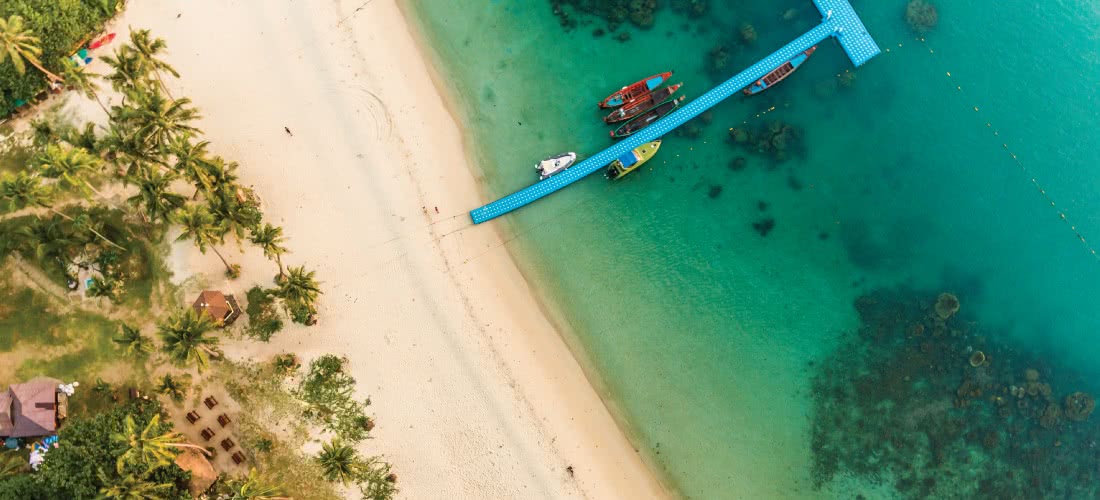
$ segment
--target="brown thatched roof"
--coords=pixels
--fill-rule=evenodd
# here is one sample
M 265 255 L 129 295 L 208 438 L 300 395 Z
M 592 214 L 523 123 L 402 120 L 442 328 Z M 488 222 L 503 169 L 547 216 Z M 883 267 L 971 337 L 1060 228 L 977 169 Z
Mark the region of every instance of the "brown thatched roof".
M 0 421 L 0 437 L 32 437 L 52 434 L 57 428 L 57 409 L 59 380 L 46 377 L 39 377 L 22 384 L 13 384 L 0 400 Z
M 186 449 L 176 457 L 175 462 L 180 468 L 191 473 L 191 479 L 189 485 L 189 490 L 192 496 L 196 498 L 209 489 L 216 479 L 217 475 L 207 458 L 199 452 L 191 449 Z

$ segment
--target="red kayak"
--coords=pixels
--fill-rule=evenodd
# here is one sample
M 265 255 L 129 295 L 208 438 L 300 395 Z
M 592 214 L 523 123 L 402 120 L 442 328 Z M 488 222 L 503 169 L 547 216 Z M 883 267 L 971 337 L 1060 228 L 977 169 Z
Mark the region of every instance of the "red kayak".
M 621 106 L 626 102 L 632 100 L 649 93 L 661 85 L 672 76 L 672 71 L 651 76 L 627 86 L 613 93 L 598 104 L 602 108 L 612 108 Z
M 110 33 L 101 37 L 100 37 L 93 41 L 88 45 L 88 48 L 94 50 L 106 45 L 112 42 L 116 36 L 115 33 Z
M 641 96 L 629 101 L 619 108 L 611 112 L 604 120 L 607 124 L 628 120 L 651 109 L 667 99 L 675 93 L 683 84 L 677 84 L 657 89 L 648 94 Z

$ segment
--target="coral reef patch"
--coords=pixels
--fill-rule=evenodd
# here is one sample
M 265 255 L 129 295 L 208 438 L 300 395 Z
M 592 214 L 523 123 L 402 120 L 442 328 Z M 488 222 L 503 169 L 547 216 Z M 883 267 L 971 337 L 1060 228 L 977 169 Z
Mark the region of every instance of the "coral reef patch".
M 999 499 L 1100 498 L 1100 426 L 1089 418 L 1095 407 L 1094 398 L 1081 387 L 1085 379 L 1042 354 L 1015 343 L 1011 336 L 986 330 L 959 308 L 958 296 L 900 289 L 871 291 L 854 302 L 862 325 L 842 339 L 834 353 L 814 365 L 812 439 L 814 487 L 824 488 L 836 478 L 852 476 L 880 486 L 892 487 L 901 498 L 994 498 Z

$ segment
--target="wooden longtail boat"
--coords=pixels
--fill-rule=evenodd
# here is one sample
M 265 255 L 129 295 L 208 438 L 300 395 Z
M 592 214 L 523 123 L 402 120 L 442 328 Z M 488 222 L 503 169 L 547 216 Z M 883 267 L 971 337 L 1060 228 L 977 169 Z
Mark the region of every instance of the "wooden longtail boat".
M 620 178 L 636 170 L 655 156 L 661 144 L 661 140 L 656 140 L 642 145 L 624 154 L 612 162 L 609 166 L 607 172 L 607 177 L 612 180 Z
M 646 95 L 634 99 L 626 103 L 621 107 L 611 112 L 604 120 L 607 124 L 628 120 L 652 108 L 670 97 L 682 86 L 682 83 L 677 84 L 657 89 Z
M 776 68 L 752 85 L 742 90 L 745 95 L 752 95 L 767 89 L 781 81 L 787 77 L 796 70 L 815 52 L 817 47 L 815 46 L 799 54 L 790 60 Z
M 621 106 L 626 102 L 648 93 L 660 86 L 671 77 L 672 71 L 651 76 L 627 86 L 624 87 L 610 95 L 598 104 L 600 108 L 612 108 Z
M 646 127 L 677 108 L 684 98 L 682 95 L 680 98 L 668 100 L 627 122 L 610 133 L 611 137 L 617 139 L 626 137 Z

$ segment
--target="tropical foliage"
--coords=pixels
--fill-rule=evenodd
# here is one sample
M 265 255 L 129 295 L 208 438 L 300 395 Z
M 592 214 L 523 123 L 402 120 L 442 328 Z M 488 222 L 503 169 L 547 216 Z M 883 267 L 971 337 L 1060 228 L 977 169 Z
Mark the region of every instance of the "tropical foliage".
M 396 484 L 396 476 L 390 472 L 390 465 L 382 461 L 377 457 L 362 458 L 353 447 L 337 439 L 322 444 L 322 450 L 315 459 L 321 467 L 326 480 L 339 483 L 344 485 L 355 484 L 359 489 L 364 498 L 372 500 L 388 500 L 393 498 L 397 491 Z
M 48 71 L 65 76 L 61 61 L 69 55 L 76 44 L 101 28 L 120 6 L 122 0 L 5 0 L 0 3 L 0 17 L 7 25 L 5 32 L 21 32 L 37 39 L 32 45 L 40 49 L 35 56 L 39 64 Z M 47 76 L 24 58 L 21 72 L 9 53 L 0 62 L 0 118 L 5 117 L 13 111 L 18 101 L 27 101 L 46 88 Z M 11 22 L 13 15 L 22 18 L 22 27 L 18 30 L 11 30 Z
M 355 443 L 367 438 L 373 422 L 366 414 L 366 408 L 369 404 L 369 399 L 363 402 L 354 399 L 355 379 L 347 373 L 347 359 L 333 355 L 324 355 L 310 362 L 308 371 L 302 379 L 296 393 L 301 400 L 307 404 L 304 415 L 328 430 L 334 432 L 343 440 Z
M 248 316 L 248 325 L 245 332 L 262 341 L 267 342 L 276 333 L 283 328 L 283 321 L 279 314 L 275 300 L 274 290 L 266 290 L 258 286 L 248 289 L 246 312 Z
M 126 356 L 136 358 L 141 358 L 146 356 L 153 350 L 153 346 L 149 338 L 141 334 L 140 330 L 123 324 L 119 335 L 115 336 L 112 340 L 121 348 Z
M 158 325 L 158 332 L 162 342 L 162 349 L 173 363 L 181 366 L 194 365 L 201 371 L 209 367 L 209 357 L 220 357 L 217 347 L 219 342 L 217 337 L 207 335 L 215 326 L 208 315 L 197 313 L 193 308 L 183 308 L 172 314 Z
M 0 482 L 0 498 L 40 499 L 81 498 L 91 499 L 101 495 L 117 495 L 113 498 L 138 498 L 132 495 L 124 496 L 129 492 L 154 491 L 158 493 L 144 498 L 191 499 L 186 487 L 190 475 L 171 462 L 155 461 L 122 460 L 121 471 L 116 467 L 121 458 L 135 456 L 129 438 L 121 440 L 114 436 L 127 435 L 130 428 L 142 433 L 147 429 L 150 436 L 170 435 L 171 424 L 159 421 L 160 406 L 154 401 L 139 400 L 91 417 L 76 417 L 61 428 L 59 435 L 61 445 L 45 454 L 45 461 L 37 472 Z

